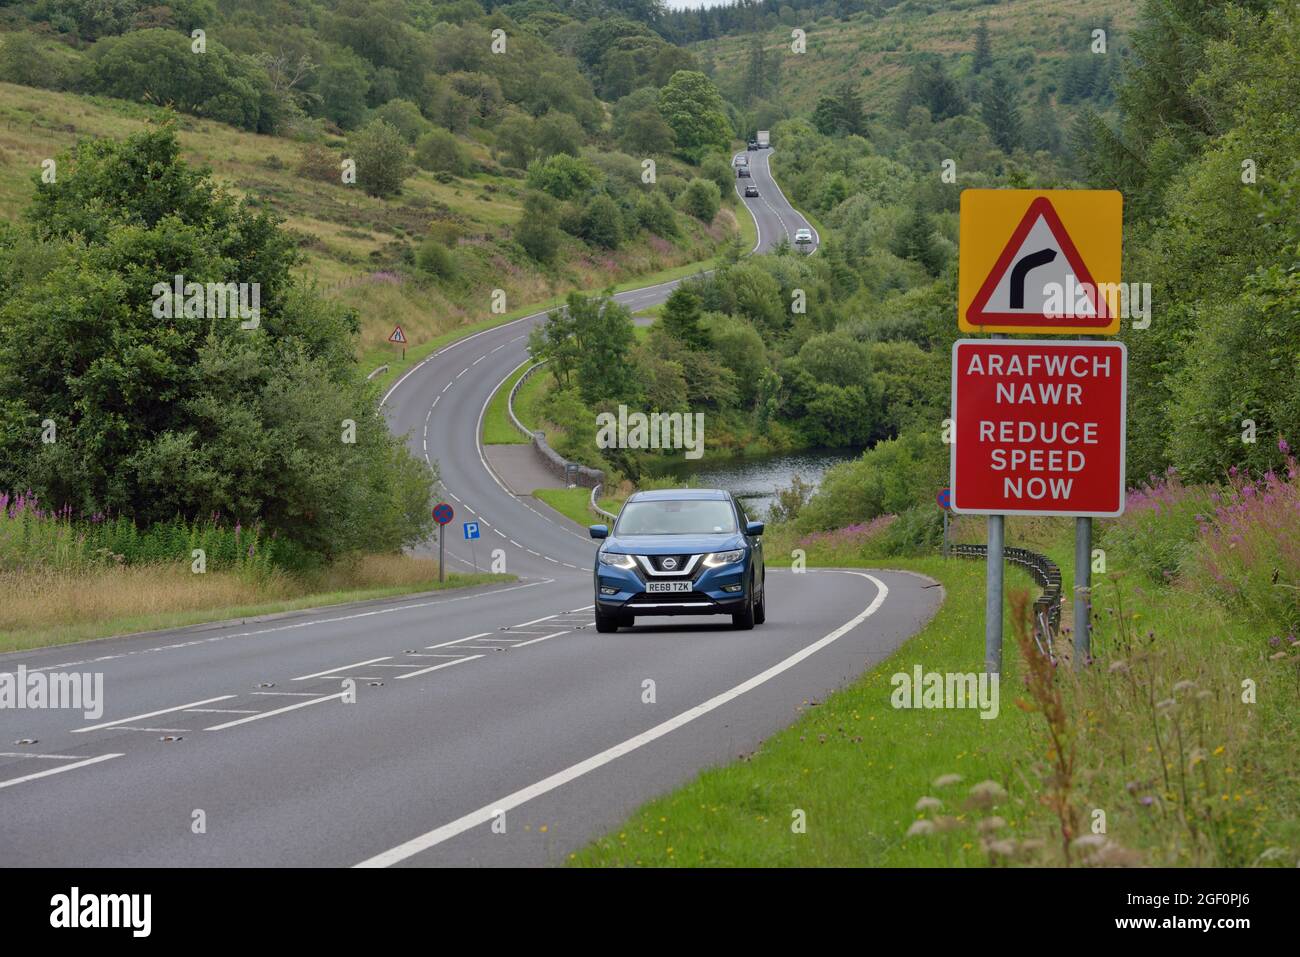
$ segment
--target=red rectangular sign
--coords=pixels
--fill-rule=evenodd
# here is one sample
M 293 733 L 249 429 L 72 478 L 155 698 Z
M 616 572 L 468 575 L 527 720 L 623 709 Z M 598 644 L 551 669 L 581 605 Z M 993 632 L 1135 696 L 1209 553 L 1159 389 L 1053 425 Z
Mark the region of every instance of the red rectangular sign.
M 964 339 L 954 343 L 952 381 L 953 446 L 951 456 L 952 511 L 981 514 L 1027 514 L 1108 517 L 1122 514 L 1124 507 L 1126 348 L 1121 342 L 1082 342 Z

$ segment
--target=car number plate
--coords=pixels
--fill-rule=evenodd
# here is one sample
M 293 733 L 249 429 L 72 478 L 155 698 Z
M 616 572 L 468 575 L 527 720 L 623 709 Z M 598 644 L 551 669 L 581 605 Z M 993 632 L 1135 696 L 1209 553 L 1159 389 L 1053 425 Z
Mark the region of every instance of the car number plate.
M 679 592 L 688 592 L 692 590 L 692 586 L 690 582 L 681 581 L 677 582 L 651 582 L 647 584 L 646 591 L 650 593 Z

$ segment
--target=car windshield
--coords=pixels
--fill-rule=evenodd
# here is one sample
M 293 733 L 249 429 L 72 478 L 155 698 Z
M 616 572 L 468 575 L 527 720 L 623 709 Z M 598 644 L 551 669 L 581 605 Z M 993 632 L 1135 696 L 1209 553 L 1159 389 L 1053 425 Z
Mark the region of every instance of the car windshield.
M 680 535 L 726 533 L 736 531 L 736 521 L 734 512 L 729 501 L 721 499 L 689 499 L 685 500 L 655 500 L 632 502 L 625 505 L 617 521 L 615 534 L 623 536 L 642 535 Z

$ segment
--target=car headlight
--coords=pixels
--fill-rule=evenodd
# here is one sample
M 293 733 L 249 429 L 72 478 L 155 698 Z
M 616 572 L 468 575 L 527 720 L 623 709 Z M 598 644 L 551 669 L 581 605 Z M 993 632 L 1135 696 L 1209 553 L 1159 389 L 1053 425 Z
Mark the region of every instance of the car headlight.
M 600 563 L 614 567 L 627 570 L 635 567 L 635 561 L 632 555 L 600 551 L 598 555 Z
M 716 567 L 736 563 L 741 561 L 745 554 L 745 549 L 738 549 L 729 551 L 709 554 L 704 560 L 703 564 L 708 567 Z

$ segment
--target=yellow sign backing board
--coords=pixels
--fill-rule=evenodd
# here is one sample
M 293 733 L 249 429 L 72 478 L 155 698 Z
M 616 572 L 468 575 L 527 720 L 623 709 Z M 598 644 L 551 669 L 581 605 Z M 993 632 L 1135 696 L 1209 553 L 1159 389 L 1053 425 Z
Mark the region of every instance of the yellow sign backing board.
M 959 328 L 966 332 L 1089 335 L 1118 333 L 1122 242 L 1122 195 L 1114 190 L 1012 190 L 968 189 L 961 193 L 959 265 Z

